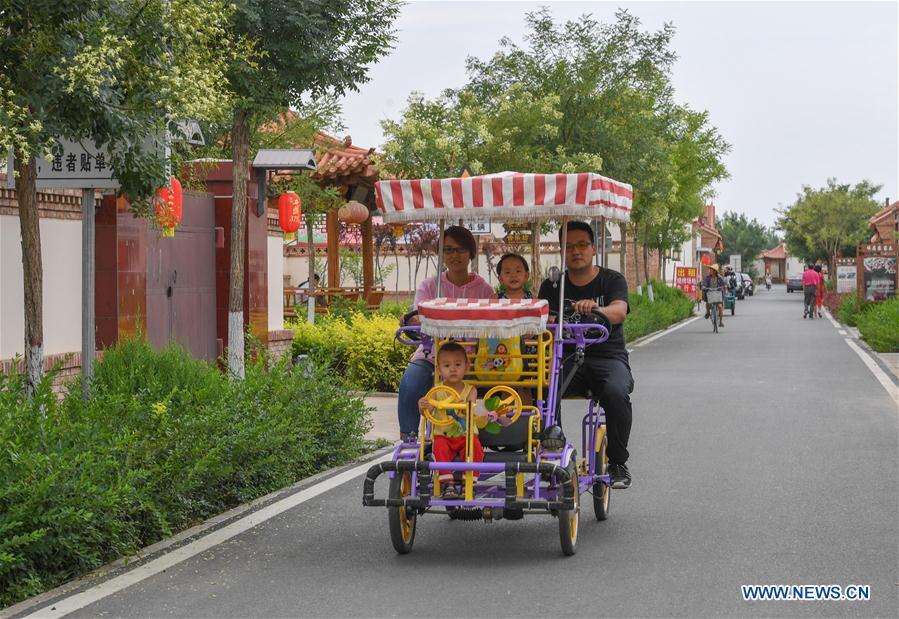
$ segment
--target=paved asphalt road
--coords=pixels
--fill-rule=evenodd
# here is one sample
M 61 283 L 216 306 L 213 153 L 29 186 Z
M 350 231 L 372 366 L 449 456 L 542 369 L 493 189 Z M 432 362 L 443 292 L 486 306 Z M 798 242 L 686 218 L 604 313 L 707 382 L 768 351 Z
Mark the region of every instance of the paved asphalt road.
M 556 520 L 539 516 L 516 522 L 455 522 L 435 514 L 421 519 L 412 555 L 396 556 L 389 541 L 386 509 L 361 507 L 361 479 L 339 486 L 199 555 L 76 612 L 77 617 L 420 616 L 488 617 L 497 616 L 897 616 L 899 515 L 896 405 L 829 320 L 802 321 L 800 296 L 780 287 L 740 302 L 719 335 L 713 335 L 708 321 L 697 320 L 631 353 L 636 382 L 631 453 L 632 489 L 613 492 L 611 519 L 596 523 L 589 508 L 584 510 L 577 556 L 566 558 L 560 553 Z M 872 598 L 866 602 L 743 602 L 740 584 L 869 584 Z M 566 402 L 566 426 L 574 429 L 583 404 Z

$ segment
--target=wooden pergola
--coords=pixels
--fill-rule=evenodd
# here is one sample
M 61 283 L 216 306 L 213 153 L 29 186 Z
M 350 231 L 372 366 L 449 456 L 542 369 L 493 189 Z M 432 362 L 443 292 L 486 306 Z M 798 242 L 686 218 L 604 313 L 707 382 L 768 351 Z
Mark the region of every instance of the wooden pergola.
M 317 170 L 309 176 L 322 186 L 335 186 L 346 200 L 354 200 L 367 206 L 370 213 L 375 210 L 374 183 L 379 179 L 379 171 L 374 162 L 374 148 L 364 148 L 353 145 L 349 136 L 341 140 L 319 131 L 315 138 Z M 337 210 L 330 210 L 326 215 L 327 251 L 327 288 L 340 288 L 339 225 Z M 363 295 L 367 298 L 374 287 L 374 251 L 372 219 L 370 215 L 360 226 L 363 273 Z

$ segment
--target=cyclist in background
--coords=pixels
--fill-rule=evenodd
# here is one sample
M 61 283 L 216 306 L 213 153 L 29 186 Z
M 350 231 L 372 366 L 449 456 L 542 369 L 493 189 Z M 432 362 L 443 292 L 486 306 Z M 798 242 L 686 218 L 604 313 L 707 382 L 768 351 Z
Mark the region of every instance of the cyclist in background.
M 723 293 L 727 284 L 724 278 L 718 276 L 719 265 L 716 263 L 709 266 L 710 272 L 705 277 L 702 282 L 703 300 L 707 300 L 706 291 L 711 290 L 721 290 Z M 719 322 L 719 327 L 723 327 L 723 304 L 718 304 Z M 706 301 L 706 310 L 705 319 L 710 318 L 710 306 Z

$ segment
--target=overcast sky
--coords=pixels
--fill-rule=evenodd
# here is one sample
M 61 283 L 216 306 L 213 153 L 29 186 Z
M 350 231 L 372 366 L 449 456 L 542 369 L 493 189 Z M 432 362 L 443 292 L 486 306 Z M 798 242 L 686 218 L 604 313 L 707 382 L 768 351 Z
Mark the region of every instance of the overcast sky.
M 497 50 L 501 35 L 523 44 L 525 12 L 548 4 L 557 20 L 575 19 L 586 12 L 603 21 L 611 21 L 616 8 L 623 7 L 641 19 L 644 29 L 657 29 L 669 21 L 677 28 L 672 47 L 679 57 L 672 74 L 678 101 L 710 113 L 711 121 L 734 148 L 725 161 L 732 177 L 716 186 L 718 213 L 736 210 L 771 226 L 776 218 L 775 208 L 793 202 L 804 184 L 821 187 L 829 176 L 849 184 L 865 179 L 884 185 L 878 200 L 899 198 L 899 48 L 897 2 L 416 2 L 405 5 L 398 21 L 399 37 L 395 50 L 371 70 L 371 81 L 344 100 L 344 123 L 355 145 L 379 146 L 383 141 L 379 120 L 399 118 L 409 93 L 420 90 L 430 97 L 466 82 L 465 57 L 487 58 Z

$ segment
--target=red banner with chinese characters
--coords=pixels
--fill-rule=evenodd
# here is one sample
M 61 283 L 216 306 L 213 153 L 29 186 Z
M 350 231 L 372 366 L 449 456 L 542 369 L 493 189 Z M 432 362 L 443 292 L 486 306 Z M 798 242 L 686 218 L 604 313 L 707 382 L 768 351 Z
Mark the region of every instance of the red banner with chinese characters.
M 694 299 L 698 298 L 698 288 L 697 271 L 696 267 L 676 267 L 675 280 L 675 285 L 683 291 L 688 298 Z

